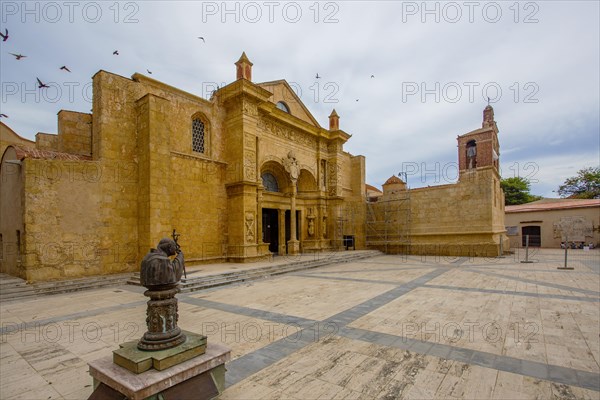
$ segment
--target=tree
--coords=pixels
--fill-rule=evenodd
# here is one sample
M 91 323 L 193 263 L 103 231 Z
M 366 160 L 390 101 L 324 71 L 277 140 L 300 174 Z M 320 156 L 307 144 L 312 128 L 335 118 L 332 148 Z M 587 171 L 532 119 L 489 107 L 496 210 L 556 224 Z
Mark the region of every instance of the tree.
M 501 179 L 500 185 L 505 194 L 505 205 L 517 205 L 526 203 L 541 199 L 543 197 L 530 194 L 530 183 L 528 179 L 520 177 L 510 177 L 512 178 Z
M 589 168 L 584 168 L 578 171 L 577 176 L 568 178 L 564 182 L 564 184 L 559 186 L 558 191 L 559 196 L 566 197 L 584 199 L 596 199 L 600 198 L 600 167 L 587 167 Z

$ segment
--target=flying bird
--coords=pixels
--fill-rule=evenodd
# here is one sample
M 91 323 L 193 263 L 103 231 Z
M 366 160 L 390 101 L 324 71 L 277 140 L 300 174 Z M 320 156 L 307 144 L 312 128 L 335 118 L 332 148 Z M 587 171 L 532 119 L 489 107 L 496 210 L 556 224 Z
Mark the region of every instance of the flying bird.
M 318 73 L 317 73 L 315 77 L 316 79 L 320 79 L 321 78 Z
M 150 75 L 151 74 L 153 73 L 151 71 L 147 69 L 147 71 Z
M 198 39 L 201 39 L 205 44 L 205 39 L 202 37 L 198 37 Z
M 115 55 L 119 55 L 119 54 L 118 50 L 116 50 L 111 54 Z
M 8 32 L 7 28 L 6 30 L 5 28 L 5 34 L 0 33 L 1 38 L 2 36 L 2 41 L 7 41 L 9 37 Z
M 354 100 L 357 102 L 360 100 L 358 99 Z
M 371 78 L 374 78 L 374 75 L 371 75 Z
M 28 57 L 27 56 L 20 54 L 8 53 L 16 57 L 16 60 L 20 60 L 22 58 Z
M 0 113 L 0 117 L 4 118 L 8 118 L 8 115 L 2 113 L 1 115 Z
M 38 88 L 49 88 L 49 86 L 43 83 L 40 79 L 36 77 L 38 84 Z
M 68 72 L 72 72 L 65 66 L 63 66 L 59 68 L 61 69 L 59 70 L 64 70 Z

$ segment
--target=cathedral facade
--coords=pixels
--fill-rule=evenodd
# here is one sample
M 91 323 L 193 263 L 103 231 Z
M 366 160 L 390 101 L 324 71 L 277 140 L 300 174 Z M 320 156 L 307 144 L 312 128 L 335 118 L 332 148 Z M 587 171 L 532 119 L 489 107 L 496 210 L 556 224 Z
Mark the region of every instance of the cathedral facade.
M 327 130 L 319 124 L 284 80 L 261 83 L 252 82 L 252 62 L 243 54 L 236 64 L 236 80 L 218 90 L 207 100 L 140 74 L 134 74 L 131 79 L 100 70 L 93 78 L 93 112 L 89 114 L 67 111 L 58 112 L 58 135 L 38 133 L 35 145 L 12 144 L 3 153 L 1 168 L 0 213 L 1 271 L 33 281 L 99 275 L 138 270 L 141 257 L 163 237 L 168 237 L 176 229 L 188 263 L 255 261 L 281 255 L 339 249 L 350 240 L 356 249 L 365 248 L 365 157 L 348 154 L 342 147 L 351 136 L 340 129 L 339 116 L 332 110 Z

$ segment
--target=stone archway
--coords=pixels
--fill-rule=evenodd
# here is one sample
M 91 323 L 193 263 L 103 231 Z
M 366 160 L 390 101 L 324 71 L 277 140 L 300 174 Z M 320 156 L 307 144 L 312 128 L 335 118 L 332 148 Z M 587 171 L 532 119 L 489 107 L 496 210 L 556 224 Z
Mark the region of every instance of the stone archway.
M 271 159 L 266 161 L 261 165 L 260 172 L 260 182 L 264 189 L 263 193 L 260 197 L 259 211 L 261 216 L 260 223 L 260 229 L 262 233 L 262 242 L 268 244 L 269 251 L 274 254 L 285 254 L 286 245 L 285 242 L 285 208 L 288 201 L 286 194 L 291 191 L 290 181 L 285 169 L 279 160 L 275 160 Z
M 270 160 L 263 163 L 260 170 L 261 174 L 262 183 L 266 190 L 267 186 L 271 189 L 274 187 L 268 183 L 276 182 L 276 186 L 277 188 L 276 192 L 285 193 L 290 190 L 290 186 L 289 179 L 282 164 L 276 161 Z M 276 190 L 267 190 L 268 191 L 274 191 Z
M 305 192 L 318 191 L 317 181 L 311 172 L 306 169 L 301 169 L 298 180 L 298 192 L 300 193 Z

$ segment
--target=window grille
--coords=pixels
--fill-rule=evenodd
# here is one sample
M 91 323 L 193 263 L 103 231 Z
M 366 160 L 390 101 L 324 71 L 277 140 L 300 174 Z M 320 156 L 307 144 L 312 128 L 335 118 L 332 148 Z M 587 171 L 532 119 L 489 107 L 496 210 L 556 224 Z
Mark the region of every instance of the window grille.
M 205 152 L 205 126 L 203 122 L 199 119 L 194 119 L 192 125 L 192 149 L 194 152 L 203 153 Z

